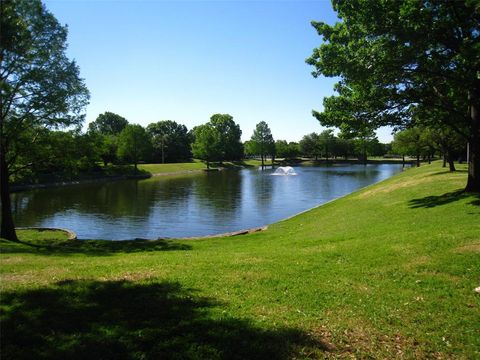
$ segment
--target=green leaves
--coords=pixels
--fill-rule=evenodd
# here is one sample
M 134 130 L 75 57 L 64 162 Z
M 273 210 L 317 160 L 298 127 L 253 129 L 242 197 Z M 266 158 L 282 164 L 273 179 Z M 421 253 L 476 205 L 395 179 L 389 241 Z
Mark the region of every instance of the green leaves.
M 220 133 L 212 124 L 208 123 L 203 125 L 197 126 L 194 130 L 195 140 L 192 146 L 192 152 L 194 157 L 201 159 L 207 162 L 207 167 L 209 167 L 209 162 L 219 160 L 221 155 L 221 150 Z
M 129 124 L 123 129 L 118 138 L 118 148 L 117 153 L 120 158 L 132 162 L 136 167 L 139 161 L 147 160 L 150 155 L 152 150 L 150 137 L 144 128 L 140 125 L 135 124 L 131 125 Z

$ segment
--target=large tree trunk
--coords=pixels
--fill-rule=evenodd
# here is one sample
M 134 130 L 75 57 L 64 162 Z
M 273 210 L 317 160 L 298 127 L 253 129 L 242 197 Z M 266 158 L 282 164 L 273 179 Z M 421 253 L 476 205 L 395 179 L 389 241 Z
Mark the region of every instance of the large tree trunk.
M 465 191 L 470 192 L 476 192 L 480 193 L 480 136 L 476 135 L 476 139 L 472 139 L 472 140 L 469 144 L 469 152 L 468 175 L 467 183 Z
M 480 91 L 474 92 L 469 92 L 469 100 L 471 101 L 470 108 L 470 115 L 472 124 L 471 128 L 472 132 L 469 142 L 469 152 L 468 175 L 467 183 L 465 191 L 470 192 L 475 192 L 480 193 L 480 108 L 479 101 Z
M 456 169 L 455 167 L 452 153 L 449 150 L 446 157 L 449 165 L 449 171 L 452 172 L 456 171 Z
M 0 150 L 0 184 L 1 212 L 2 210 L 1 219 L 1 226 L 0 237 L 13 241 L 18 241 L 13 220 L 11 204 L 10 196 L 9 183 L 9 177 L 8 170 L 5 158 L 4 152 Z

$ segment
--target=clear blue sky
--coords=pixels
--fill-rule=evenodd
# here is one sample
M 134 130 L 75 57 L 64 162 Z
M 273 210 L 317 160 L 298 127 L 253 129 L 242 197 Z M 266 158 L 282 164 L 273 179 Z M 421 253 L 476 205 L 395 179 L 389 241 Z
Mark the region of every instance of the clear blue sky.
M 244 141 L 249 139 L 256 124 L 262 120 L 268 123 L 275 139 L 298 141 L 305 134 L 322 130 L 318 122 L 311 114 L 311 109 L 322 110 L 322 98 L 333 93 L 333 79 L 315 79 L 311 75 L 312 68 L 304 62 L 321 40 L 309 23 L 313 20 L 333 23 L 337 20 L 329 1 L 175 1 L 145 0 L 113 1 L 49 0 L 44 3 L 61 23 L 69 26 L 68 55 L 75 59 L 91 93 L 91 100 L 87 110 L 87 123 L 93 121 L 101 112 L 110 111 L 122 115 L 131 122 L 143 125 L 162 120 L 173 120 L 185 125 L 189 128 L 207 122 L 213 113 L 230 113 L 241 127 Z M 379 132 L 380 141 L 391 141 L 390 130 Z

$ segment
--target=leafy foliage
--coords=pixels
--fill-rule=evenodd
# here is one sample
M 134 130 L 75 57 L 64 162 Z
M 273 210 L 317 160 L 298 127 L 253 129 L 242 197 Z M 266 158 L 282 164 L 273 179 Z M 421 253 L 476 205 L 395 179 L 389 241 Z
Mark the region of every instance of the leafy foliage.
M 276 155 L 277 157 L 286 159 L 293 158 L 297 157 L 300 153 L 300 151 L 299 144 L 295 142 L 288 142 L 284 140 L 276 140 L 275 143 Z
M 124 128 L 128 125 L 128 121 L 120 115 L 110 112 L 106 112 L 101 114 L 97 117 L 95 121 L 90 123 L 88 128 L 90 132 L 95 132 L 99 133 L 103 135 L 119 135 Z
M 192 146 L 192 150 L 193 156 L 202 160 L 206 161 L 208 169 L 210 166 L 210 162 L 220 160 L 221 158 L 221 146 L 220 134 L 216 128 L 209 123 L 195 127 L 193 130 L 195 138 L 195 140 Z
M 2 216 L 1 236 L 12 240 L 16 238 L 11 214 L 8 185 L 11 171 L 30 164 L 18 162 L 23 159 L 27 159 L 30 151 L 19 142 L 27 141 L 32 145 L 41 140 L 45 128 L 56 128 L 80 125 L 84 118 L 82 111 L 88 102 L 89 94 L 84 82 L 79 75 L 79 69 L 75 62 L 68 59 L 65 53 L 66 48 L 67 28 L 61 25 L 39 0 L 6 0 L 1 3 L 0 26 L 1 30 L 0 53 L 0 164 Z
M 121 132 L 118 139 L 118 150 L 117 150 L 119 158 L 126 160 L 134 164 L 136 171 L 137 169 L 137 164 L 141 161 L 146 161 L 151 154 L 152 148 L 150 136 L 142 126 L 137 124 L 130 125 L 129 123 Z
M 264 162 L 266 155 L 275 155 L 275 143 L 271 131 L 266 122 L 262 121 L 257 124 L 255 129 L 251 138 L 251 144 L 253 152 L 257 155 L 261 155 L 262 165 L 263 167 Z
M 210 123 L 218 132 L 220 136 L 220 142 L 221 160 L 240 160 L 243 156 L 243 145 L 241 141 L 241 136 L 242 132 L 239 125 L 234 122 L 232 116 L 228 114 L 213 114 L 210 119 Z
M 480 71 L 480 48 L 478 44 L 480 37 L 480 11 L 476 1 L 388 1 L 366 0 L 344 1 L 334 0 L 333 5 L 342 21 L 332 25 L 313 21 L 313 25 L 325 42 L 315 50 L 307 62 L 315 67 L 313 75 L 338 76 L 342 79 L 335 87 L 337 95 L 324 98 L 324 111 L 313 113 L 323 125 L 340 127 L 360 131 L 376 128 L 383 125 L 402 127 L 415 124 L 425 127 L 447 126 L 471 143 L 471 151 L 467 189 L 480 192 L 480 81 L 477 76 Z
M 152 138 L 153 146 L 153 160 L 156 162 L 177 162 L 191 158 L 191 144 L 193 140 L 185 125 L 179 124 L 171 120 L 165 120 L 150 124 L 147 127 L 147 131 Z

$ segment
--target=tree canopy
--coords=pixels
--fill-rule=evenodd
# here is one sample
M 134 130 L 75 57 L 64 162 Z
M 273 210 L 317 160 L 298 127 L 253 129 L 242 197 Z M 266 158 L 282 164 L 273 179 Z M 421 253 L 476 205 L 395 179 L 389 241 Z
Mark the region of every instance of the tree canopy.
M 251 146 L 253 146 L 253 150 L 256 154 L 261 156 L 262 166 L 264 166 L 264 162 L 266 155 L 271 154 L 269 155 L 275 154 L 275 142 L 271 133 L 271 131 L 268 125 L 265 121 L 262 121 L 257 124 L 255 129 L 251 138 Z
M 110 112 L 106 112 L 97 116 L 95 121 L 91 122 L 88 127 L 89 131 L 97 132 L 103 135 L 117 135 L 128 125 L 128 121 L 123 117 L 117 114 Z
M 151 135 L 153 143 L 153 160 L 161 162 L 172 162 L 189 159 L 191 156 L 191 144 L 193 139 L 186 126 L 171 120 L 165 120 L 147 125 L 147 132 Z
M 119 115 L 112 112 L 106 112 L 97 116 L 95 121 L 91 122 L 88 127 L 88 133 L 96 140 L 100 155 L 105 165 L 106 165 L 110 162 L 115 163 L 118 159 L 117 153 L 118 151 L 118 136 L 128 124 L 128 120 Z
M 337 76 L 342 79 L 335 87 L 337 94 L 324 99 L 324 111 L 313 113 L 323 125 L 356 128 L 375 128 L 385 125 L 400 127 L 410 126 L 414 124 L 429 127 L 444 125 L 461 135 L 470 145 L 469 175 L 466 190 L 480 192 L 480 80 L 478 76 L 480 69 L 480 49 L 478 45 L 480 34 L 480 13 L 478 2 L 470 0 L 462 1 L 421 1 L 413 0 L 395 1 L 361 0 L 347 1 L 333 0 L 333 5 L 341 21 L 333 25 L 313 21 L 313 25 L 325 42 L 315 50 L 307 62 L 316 68 L 312 75 Z M 448 116 L 430 116 L 441 112 Z
M 239 125 L 234 122 L 232 116 L 228 114 L 213 114 L 210 119 L 210 124 L 218 131 L 220 138 L 220 146 L 221 160 L 240 160 L 243 156 L 243 146 L 241 139 L 242 132 Z
M 11 211 L 9 192 L 9 179 L 12 174 L 28 164 L 21 163 L 23 148 L 19 143 L 27 140 L 32 144 L 40 140 L 43 128 L 57 128 L 81 125 L 84 118 L 83 110 L 88 103 L 89 93 L 79 74 L 79 69 L 75 62 L 67 58 L 66 53 L 67 28 L 61 25 L 39 0 L 3 0 L 0 6 L 0 91 L 0 187 L 2 210 L 1 237 L 16 241 L 16 236 Z
M 152 148 L 150 136 L 142 126 L 137 124 L 128 124 L 119 135 L 118 142 L 118 150 L 117 150 L 119 158 L 126 160 L 134 164 L 135 170 L 137 172 L 137 164 L 141 161 L 146 161 L 150 157 Z
M 210 162 L 220 160 L 221 148 L 220 134 L 216 128 L 209 123 L 194 127 L 193 132 L 195 137 L 195 141 L 192 145 L 192 152 L 195 157 L 205 161 L 208 169 L 210 166 Z

